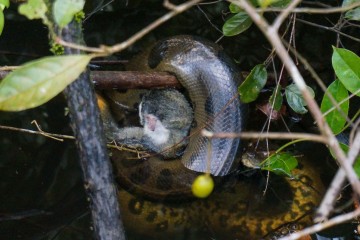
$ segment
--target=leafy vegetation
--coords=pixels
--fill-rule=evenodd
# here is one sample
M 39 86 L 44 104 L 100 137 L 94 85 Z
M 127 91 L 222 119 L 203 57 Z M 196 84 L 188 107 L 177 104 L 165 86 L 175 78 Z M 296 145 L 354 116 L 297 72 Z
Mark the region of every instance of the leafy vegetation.
M 9 0 L 0 0 L 0 34 L 1 36 L 4 27 L 4 23 L 5 19 L 4 18 L 4 14 L 3 12 L 5 8 L 9 7 L 10 3 L 9 4 Z
M 18 111 L 39 106 L 55 96 L 59 93 L 69 84 L 77 78 L 85 68 L 91 59 L 91 55 L 73 55 L 69 56 L 63 56 L 47 57 L 32 61 L 25 64 L 9 74 L 0 83 L 0 110 L 11 111 Z

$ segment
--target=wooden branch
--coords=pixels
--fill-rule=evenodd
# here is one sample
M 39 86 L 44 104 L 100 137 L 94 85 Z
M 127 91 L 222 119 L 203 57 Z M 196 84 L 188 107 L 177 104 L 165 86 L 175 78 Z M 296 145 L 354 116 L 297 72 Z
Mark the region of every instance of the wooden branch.
M 148 89 L 155 88 L 168 87 L 181 88 L 181 84 L 180 84 L 175 76 L 170 74 L 166 72 L 153 72 L 131 71 L 90 71 L 90 78 L 97 88 L 102 90 L 107 89 L 134 89 L 139 88 Z M 0 71 L 0 81 L 11 71 Z
M 90 74 L 90 78 L 94 83 L 97 89 L 127 89 L 144 88 L 148 89 L 153 88 L 167 87 L 171 87 L 180 88 L 182 84 L 180 84 L 175 76 L 165 72 L 148 72 L 126 71 L 92 71 Z

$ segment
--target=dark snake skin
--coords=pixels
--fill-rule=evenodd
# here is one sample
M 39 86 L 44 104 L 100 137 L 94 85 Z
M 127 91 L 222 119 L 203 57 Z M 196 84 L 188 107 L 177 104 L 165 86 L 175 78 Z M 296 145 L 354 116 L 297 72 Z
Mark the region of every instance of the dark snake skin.
M 132 69 L 167 71 L 174 73 L 188 92 L 194 106 L 196 127 L 191 130 L 189 144 L 181 161 L 177 159 L 165 161 L 155 155 L 147 159 L 136 159 L 137 155 L 112 149 L 112 156 L 118 182 L 121 187 L 119 191 L 119 199 L 123 212 L 123 221 L 129 232 L 135 234 L 130 238 L 139 239 L 259 239 L 287 224 L 295 222 L 298 228 L 310 222 L 309 214 L 318 203 L 323 186 L 308 162 L 304 161 L 301 168 L 295 171 L 298 180 L 288 180 L 275 176 L 271 176 L 267 192 L 263 195 L 266 183 L 261 175 L 249 178 L 232 174 L 227 178 L 215 177 L 216 186 L 215 191 L 207 200 L 188 200 L 192 197 L 190 190 L 192 182 L 198 174 L 188 168 L 206 172 L 206 165 L 203 160 L 208 156 L 207 139 L 200 136 L 199 131 L 204 128 L 216 132 L 238 132 L 242 130 L 246 107 L 240 104 L 235 92 L 241 78 L 235 65 L 216 44 L 189 36 L 177 36 L 157 43 L 143 54 L 136 57 L 132 64 Z M 212 143 L 211 171 L 213 175 L 226 175 L 238 166 L 240 159 L 236 154 L 239 147 L 239 139 L 218 139 Z
M 144 70 L 166 71 L 175 74 L 178 79 L 188 93 L 194 109 L 195 126 L 190 133 L 190 141 L 181 159 L 182 163 L 189 169 L 199 172 L 206 172 L 208 168 L 208 155 L 211 156 L 210 167 L 211 174 L 217 176 L 222 176 L 227 174 L 239 164 L 233 161 L 238 151 L 240 139 L 236 138 L 211 139 L 211 151 L 209 155 L 209 139 L 201 135 L 201 130 L 205 129 L 212 132 L 241 132 L 246 114 L 246 106 L 240 103 L 237 91 L 237 88 L 242 78 L 239 70 L 235 64 L 223 51 L 219 46 L 211 42 L 196 37 L 183 35 L 169 38 L 161 41 L 157 43 L 143 54 L 132 60 L 131 69 L 140 70 Z

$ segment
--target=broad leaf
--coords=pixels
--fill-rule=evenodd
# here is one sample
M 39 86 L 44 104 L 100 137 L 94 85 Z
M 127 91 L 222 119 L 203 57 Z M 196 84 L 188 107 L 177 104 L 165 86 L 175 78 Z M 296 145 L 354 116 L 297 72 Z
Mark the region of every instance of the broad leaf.
M 359 21 L 360 19 L 360 8 L 358 7 L 354 9 L 352 9 L 350 10 L 345 13 L 345 18 L 352 20 L 356 20 Z M 358 0 L 344 0 L 342 4 L 342 7 L 345 7 L 358 2 Z
M 0 34 L 1 36 L 4 26 L 4 24 L 5 20 L 3 10 L 8 7 L 9 7 L 9 0 L 0 0 Z
M 0 0 L 0 10 L 4 10 L 6 6 L 7 9 L 10 5 L 10 1 L 8 0 Z
M 29 62 L 7 75 L 0 83 L 0 110 L 11 111 L 18 111 L 38 106 L 46 102 L 61 92 L 64 88 L 78 77 L 85 68 L 91 59 L 91 56 L 87 55 L 72 55 L 70 56 L 61 56 L 47 57 L 37 60 Z
M 239 87 L 238 89 L 240 96 L 242 102 L 247 103 L 254 101 L 258 96 L 260 92 L 265 85 L 267 80 L 267 72 L 265 66 L 262 64 L 260 64 L 255 66 L 245 80 Z
M 85 3 L 85 0 L 56 0 L 53 6 L 53 15 L 56 22 L 59 26 L 61 28 L 65 27 L 66 25 L 70 23 L 76 13 L 80 12 L 83 8 Z
M 296 112 L 300 114 L 304 114 L 307 113 L 307 109 L 304 107 L 307 105 L 301 93 L 301 92 L 296 85 L 297 84 L 290 84 L 292 85 L 288 85 L 285 90 L 285 95 L 288 103 L 291 108 Z M 307 87 L 313 98 L 315 95 L 314 91 L 309 87 Z
M 222 29 L 225 36 L 233 36 L 241 33 L 248 29 L 251 26 L 252 22 L 251 18 L 250 18 L 246 12 L 239 12 L 226 21 L 224 25 L 223 24 L 223 29 Z
M 283 101 L 283 98 L 281 92 L 281 86 L 279 83 L 276 88 L 274 90 L 269 100 L 270 104 L 274 109 L 274 110 L 279 111 L 281 109 Z
M 360 96 L 360 92 L 358 92 L 360 89 L 360 59 L 357 55 L 350 51 L 345 49 L 337 48 L 333 47 L 332 64 L 336 74 L 339 79 L 348 91 L 357 95 Z
M 243 11 L 243 9 L 233 3 L 232 2 L 229 6 L 229 9 L 231 13 L 238 13 Z
M 350 20 L 354 20 L 359 21 L 360 19 L 360 8 L 357 8 L 350 10 L 346 12 L 345 17 L 346 18 Z
M 348 115 L 349 105 L 349 100 L 346 100 L 339 106 L 343 114 L 337 109 L 336 108 L 324 117 L 335 135 L 341 132 L 346 122 L 346 118 L 342 117 Z M 335 80 L 327 89 L 327 93 L 330 93 L 333 97 L 338 103 L 348 98 L 348 92 L 341 82 L 339 80 Z M 321 107 L 321 111 L 324 113 L 328 111 L 330 109 L 334 107 L 333 103 L 331 102 L 329 97 L 325 94 L 322 100 Z
M 292 177 L 291 171 L 295 168 L 297 167 L 298 163 L 297 159 L 289 153 L 285 152 L 281 152 L 283 153 L 276 153 L 272 155 L 264 161 L 261 165 L 261 169 L 263 170 L 267 170 L 273 172 L 278 175 L 284 175 L 290 177 Z
M 19 13 L 26 16 L 29 19 L 41 19 L 46 18 L 47 7 L 43 0 L 28 0 L 28 2 L 20 5 L 18 9 Z
M 1 36 L 4 26 L 4 14 L 2 10 L 0 8 L 0 34 Z

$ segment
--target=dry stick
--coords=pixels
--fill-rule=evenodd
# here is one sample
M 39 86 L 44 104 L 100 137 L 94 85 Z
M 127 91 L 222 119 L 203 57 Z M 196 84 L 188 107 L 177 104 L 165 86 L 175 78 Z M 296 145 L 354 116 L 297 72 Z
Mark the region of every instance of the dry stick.
M 175 76 L 165 72 L 140 72 L 130 71 L 92 71 L 90 74 L 90 78 L 94 83 L 97 89 L 125 89 L 148 88 L 171 87 L 181 88 L 181 84 L 180 84 Z
M 15 131 L 32 134 L 39 135 L 41 135 L 45 137 L 50 137 L 53 139 L 58 138 L 55 140 L 59 140 L 61 141 L 64 139 L 69 139 L 73 140 L 76 138 L 73 136 L 58 134 L 51 133 L 40 130 L 38 131 L 26 129 L 9 126 L 0 125 L 0 129 L 6 130 Z
M 328 125 L 326 123 L 318 106 L 307 89 L 305 82 L 296 66 L 286 50 L 278 34 L 278 29 L 270 26 L 264 18 L 257 13 L 254 7 L 244 0 L 228 0 L 244 9 L 264 34 L 275 49 L 279 57 L 282 61 L 302 94 L 309 108 L 309 109 L 317 123 L 319 128 L 322 133 L 328 140 L 327 142 L 336 157 L 338 161 L 345 171 L 350 183 L 357 194 L 360 195 L 360 183 L 357 178 L 357 176 L 352 167 L 353 166 L 346 161 L 346 156 L 340 147 L 338 142 Z M 292 8 L 296 6 L 301 0 L 294 0 L 285 10 L 285 12 L 290 13 Z

